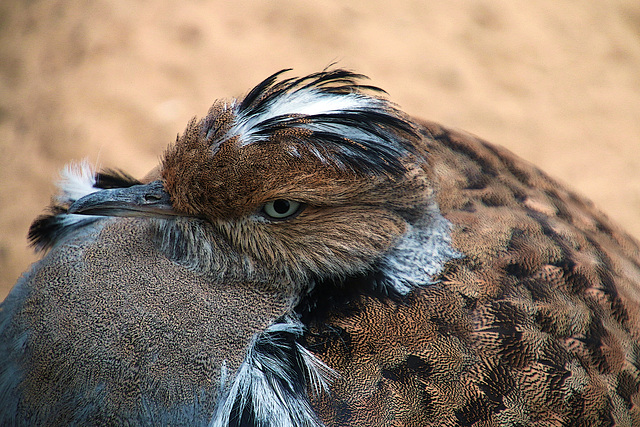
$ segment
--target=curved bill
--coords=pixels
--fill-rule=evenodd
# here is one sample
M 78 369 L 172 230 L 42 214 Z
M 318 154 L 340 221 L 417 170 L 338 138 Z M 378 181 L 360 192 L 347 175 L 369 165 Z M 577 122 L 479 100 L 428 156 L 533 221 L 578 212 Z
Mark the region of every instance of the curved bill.
M 138 185 L 124 188 L 104 189 L 89 194 L 75 201 L 68 209 L 69 214 L 130 217 L 157 217 L 182 215 L 175 212 L 171 203 L 170 195 L 165 190 L 161 181 L 154 181 L 148 184 Z

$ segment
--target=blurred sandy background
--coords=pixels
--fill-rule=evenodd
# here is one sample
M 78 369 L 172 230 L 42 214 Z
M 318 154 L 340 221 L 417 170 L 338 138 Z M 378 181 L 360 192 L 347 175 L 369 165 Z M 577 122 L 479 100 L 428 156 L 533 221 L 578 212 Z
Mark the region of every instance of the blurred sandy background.
M 119 167 L 139 177 L 153 167 L 161 153 L 193 115 L 203 116 L 214 99 L 241 95 L 267 75 L 282 68 L 294 67 L 296 75 L 317 71 L 332 62 L 371 76 L 373 84 L 386 88 L 393 100 L 409 113 L 462 128 L 507 147 L 587 195 L 634 235 L 640 238 L 640 2 L 636 0 L 581 0 L 390 1 L 374 0 L 344 1 L 291 0 L 247 1 L 160 0 L 30 1 L 2 0 L 0 8 L 0 301 L 35 256 L 27 246 L 26 235 L 30 222 L 47 206 L 59 170 L 69 161 L 85 158 L 104 167 Z

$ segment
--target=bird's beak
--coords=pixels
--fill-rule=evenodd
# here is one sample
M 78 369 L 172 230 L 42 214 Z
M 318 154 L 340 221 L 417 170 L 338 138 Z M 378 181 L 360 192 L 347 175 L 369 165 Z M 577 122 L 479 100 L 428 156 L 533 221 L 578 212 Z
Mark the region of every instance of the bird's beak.
M 107 216 L 130 217 L 163 217 L 180 215 L 174 211 L 168 192 L 164 191 L 163 183 L 159 180 L 143 185 L 136 185 L 125 188 L 103 189 L 87 195 L 75 201 L 68 209 L 68 213 L 75 214 Z

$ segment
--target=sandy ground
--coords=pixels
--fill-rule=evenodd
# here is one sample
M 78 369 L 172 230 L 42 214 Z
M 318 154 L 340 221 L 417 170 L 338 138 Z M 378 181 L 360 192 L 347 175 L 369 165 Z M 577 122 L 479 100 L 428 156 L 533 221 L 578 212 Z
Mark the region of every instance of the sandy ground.
M 291 0 L 247 1 L 158 0 L 29 1 L 3 0 L 0 7 L 0 300 L 5 296 L 22 271 L 37 258 L 26 245 L 27 226 L 47 205 L 60 169 L 69 161 L 86 158 L 99 166 L 120 168 L 142 177 L 193 115 L 203 116 L 215 98 L 243 95 L 251 86 L 278 69 L 293 67 L 298 75 L 316 71 L 337 60 L 340 65 L 366 74 L 407 112 L 467 130 L 513 150 L 586 195 L 634 235 L 640 238 L 640 3 L 636 0 L 564 0 L 390 1 L 374 0 L 342 1 Z

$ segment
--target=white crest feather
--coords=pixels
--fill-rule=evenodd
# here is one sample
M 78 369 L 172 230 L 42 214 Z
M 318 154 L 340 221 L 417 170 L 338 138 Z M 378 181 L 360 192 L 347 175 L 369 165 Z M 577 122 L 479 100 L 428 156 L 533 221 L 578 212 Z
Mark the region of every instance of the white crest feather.
M 276 117 L 293 115 L 302 116 L 308 116 L 340 113 L 344 111 L 361 111 L 387 108 L 387 102 L 373 97 L 365 96 L 357 93 L 345 94 L 324 93 L 312 88 L 307 88 L 286 93 L 280 96 L 271 103 L 265 111 L 259 114 L 238 114 L 234 125 L 228 133 L 228 137 L 239 136 L 242 145 L 247 145 L 263 139 L 254 133 L 259 124 Z M 295 126 L 316 131 L 324 130 L 343 134 L 348 138 L 355 139 L 365 134 L 363 131 L 346 125 L 314 123 L 302 123 Z
M 100 189 L 93 186 L 96 184 L 95 170 L 85 159 L 81 162 L 77 163 L 70 163 L 66 165 L 60 173 L 61 178 L 57 184 L 60 191 L 56 198 L 59 203 L 65 204 L 72 203 L 82 197 L 100 190 Z

